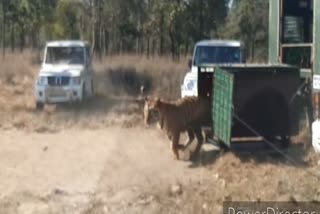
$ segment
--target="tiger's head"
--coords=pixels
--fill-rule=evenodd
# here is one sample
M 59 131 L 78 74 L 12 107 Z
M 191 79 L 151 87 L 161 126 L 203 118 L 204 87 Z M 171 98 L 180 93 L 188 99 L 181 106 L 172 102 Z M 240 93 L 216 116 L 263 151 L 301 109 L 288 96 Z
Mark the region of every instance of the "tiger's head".
M 159 114 L 158 109 L 160 101 L 160 99 L 158 98 L 147 98 L 149 97 L 145 98 L 144 110 L 143 115 L 144 113 L 144 122 L 146 125 L 150 125 L 151 124 L 159 121 Z

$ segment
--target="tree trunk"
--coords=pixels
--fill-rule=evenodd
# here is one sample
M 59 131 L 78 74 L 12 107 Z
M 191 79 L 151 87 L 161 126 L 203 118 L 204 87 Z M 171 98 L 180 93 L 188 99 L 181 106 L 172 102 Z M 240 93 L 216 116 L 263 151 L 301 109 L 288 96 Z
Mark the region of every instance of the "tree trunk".
M 23 52 L 25 47 L 25 30 L 22 26 L 21 31 L 19 36 L 20 38 L 19 37 L 20 40 L 20 52 Z
M 178 39 L 175 43 L 175 46 L 176 58 L 179 62 L 180 59 L 180 48 L 179 48 L 181 44 L 179 40 Z
M 170 33 L 171 48 L 171 53 L 173 61 L 174 60 L 176 55 L 175 48 L 175 41 L 174 36 Z
M 185 51 L 184 55 L 187 56 L 189 52 L 189 41 L 186 41 L 185 44 Z
M 171 53 L 173 61 L 175 59 L 176 51 L 176 39 L 175 35 L 176 37 L 175 33 L 176 33 L 174 24 L 174 20 L 171 20 L 169 24 L 169 28 L 168 29 L 170 41 L 171 47 Z
M 11 23 L 10 30 L 10 41 L 11 51 L 14 52 L 15 50 L 15 34 L 14 27 L 14 23 Z
M 106 34 L 105 25 L 102 25 L 102 29 L 101 34 L 102 34 L 101 36 L 101 40 L 102 54 L 105 55 L 106 55 Z
M 109 52 L 110 53 L 109 47 L 110 37 L 109 32 L 105 29 L 105 25 L 104 27 L 104 49 L 105 49 L 104 53 L 106 56 Z
M 142 34 L 140 40 L 141 40 L 140 45 L 140 54 L 144 54 L 145 53 L 144 50 L 145 41 L 143 40 L 145 39 L 144 34 Z
M 150 39 L 148 35 L 147 42 L 147 58 L 149 58 L 150 54 Z
M 101 61 L 102 57 L 103 47 L 105 47 L 101 44 L 103 44 L 103 29 L 102 14 L 102 10 L 103 4 L 102 6 L 102 1 L 98 1 L 97 7 L 98 11 L 98 34 L 99 32 L 98 39 L 98 43 L 96 44 L 98 48 L 99 54 L 99 58 Z
M 91 11 L 91 46 L 92 44 L 91 48 L 91 52 L 94 53 L 95 51 L 95 7 L 94 0 L 92 0 L 90 1 Z
M 162 57 L 164 50 L 164 44 L 163 46 L 164 40 L 163 32 L 164 30 L 164 17 L 163 13 L 161 13 L 160 22 L 160 48 L 159 46 L 160 50 L 159 52 Z
M 4 0 L 2 3 L 2 8 L 3 20 L 2 27 L 3 25 L 2 29 L 3 27 L 2 40 L 2 53 L 4 59 L 5 57 L 5 52 L 6 46 L 5 42 L 6 32 L 6 15 L 5 11 L 6 11 Z
M 84 22 L 82 14 L 79 19 L 79 24 L 80 28 L 79 26 L 80 34 L 80 39 L 83 40 L 84 38 L 84 23 L 82 22 Z
M 37 49 L 39 38 L 39 31 L 40 31 L 38 26 L 34 26 L 36 27 L 33 27 L 33 29 L 31 33 L 31 39 L 32 45 L 32 49 Z
M 156 50 L 156 39 L 153 39 L 152 42 L 152 46 L 151 51 L 152 49 L 152 54 L 154 57 Z
M 199 16 L 199 30 L 198 34 L 199 36 L 198 40 L 204 39 L 203 38 L 203 28 L 204 22 L 203 11 L 204 7 L 203 4 L 203 0 L 200 0 Z
M 98 39 L 96 46 L 98 51 L 98 55 L 100 60 L 102 59 L 102 48 L 103 50 L 102 41 L 103 36 L 102 29 L 102 24 L 99 19 L 99 25 L 97 31 L 98 29 L 98 33 L 97 37 L 98 35 L 97 41 Z
M 121 56 L 123 52 L 123 40 L 121 38 L 120 45 L 120 49 L 119 47 L 120 53 Z
M 252 44 L 251 51 L 251 61 L 254 62 L 255 58 L 255 44 L 253 41 L 252 43 L 251 46 Z

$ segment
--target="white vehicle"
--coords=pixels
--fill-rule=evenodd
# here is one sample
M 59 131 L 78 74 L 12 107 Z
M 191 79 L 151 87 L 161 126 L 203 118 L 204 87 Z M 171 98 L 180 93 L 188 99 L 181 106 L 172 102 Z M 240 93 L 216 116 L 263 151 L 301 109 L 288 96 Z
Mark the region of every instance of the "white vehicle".
M 204 40 L 196 43 L 193 54 L 193 58 L 189 61 L 189 65 L 190 71 L 185 75 L 183 83 L 181 87 L 181 97 L 190 96 L 198 96 L 198 67 L 202 64 L 222 64 L 239 63 L 243 62 L 244 58 L 242 51 L 242 47 L 241 42 L 237 41 L 225 40 Z
M 318 119 L 312 123 L 312 144 L 314 149 L 316 153 L 320 153 L 320 120 Z
M 41 68 L 36 81 L 35 86 L 36 107 L 39 109 L 43 108 L 44 104 L 51 103 L 58 103 L 82 101 L 86 98 L 94 95 L 93 75 L 93 71 L 91 63 L 90 47 L 87 42 L 70 40 L 72 41 L 57 41 L 47 42 L 44 53 L 44 57 Z

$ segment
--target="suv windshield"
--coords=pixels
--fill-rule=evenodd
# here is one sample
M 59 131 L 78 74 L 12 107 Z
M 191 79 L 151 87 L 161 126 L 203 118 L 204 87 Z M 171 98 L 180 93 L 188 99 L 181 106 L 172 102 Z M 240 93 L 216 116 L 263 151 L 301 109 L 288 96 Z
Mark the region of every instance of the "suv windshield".
M 218 46 L 198 46 L 196 49 L 195 57 L 193 62 L 195 66 L 197 66 L 201 64 L 222 63 L 240 63 L 241 61 L 240 56 L 241 50 L 240 52 L 240 47 L 236 47 Z
M 48 64 L 84 64 L 84 48 L 82 47 L 48 47 L 47 50 L 46 58 L 45 62 Z

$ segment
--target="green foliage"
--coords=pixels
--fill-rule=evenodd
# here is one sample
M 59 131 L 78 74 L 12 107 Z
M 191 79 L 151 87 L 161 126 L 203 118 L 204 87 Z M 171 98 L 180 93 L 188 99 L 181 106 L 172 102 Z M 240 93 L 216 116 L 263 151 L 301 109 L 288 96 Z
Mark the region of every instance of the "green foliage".
M 95 52 L 101 54 L 123 52 L 134 52 L 152 54 L 166 54 L 171 53 L 174 58 L 183 53 L 189 53 L 194 43 L 201 39 L 222 37 L 227 38 L 242 39 L 253 53 L 252 43 L 262 46 L 266 43 L 266 22 L 268 15 L 266 11 L 267 1 L 261 0 L 235 0 L 235 7 L 227 17 L 227 6 L 228 0 L 9 0 L 0 0 L 0 29 L 3 29 L 3 19 L 7 34 L 1 33 L 0 38 L 5 37 L 5 45 L 25 47 L 40 47 L 46 40 L 65 39 L 84 39 L 90 41 Z
M 253 61 L 257 58 L 265 60 L 267 57 L 267 42 L 268 38 L 267 36 L 269 9 L 268 5 L 268 1 L 262 0 L 239 0 L 234 2 L 235 3 L 230 14 L 227 18 L 226 23 L 220 30 L 220 37 L 226 38 L 241 39 L 245 44 L 246 50 L 247 48 L 249 58 Z M 260 49 L 260 52 L 256 51 Z
M 53 27 L 51 33 L 51 38 L 60 39 L 66 38 L 71 39 L 78 39 L 80 36 L 80 27 L 79 23 L 81 11 L 78 3 L 74 1 L 62 0 L 60 0 L 57 5 L 55 10 L 54 17 L 55 23 L 54 21 Z

